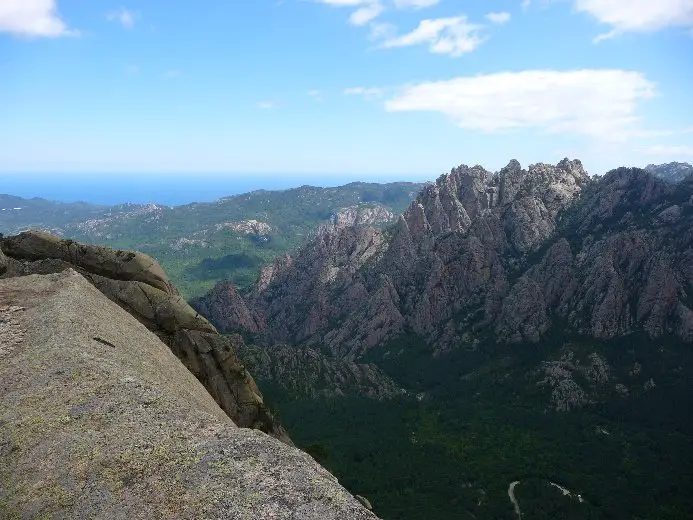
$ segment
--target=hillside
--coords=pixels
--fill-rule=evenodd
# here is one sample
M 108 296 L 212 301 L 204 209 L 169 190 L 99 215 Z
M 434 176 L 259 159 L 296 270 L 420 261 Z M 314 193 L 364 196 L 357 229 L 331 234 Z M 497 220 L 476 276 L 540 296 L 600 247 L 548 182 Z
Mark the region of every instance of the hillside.
M 420 518 L 424 502 L 430 509 L 426 518 L 516 518 L 507 488 L 513 481 L 551 481 L 574 491 L 585 499 L 588 509 L 578 509 L 576 518 L 631 518 L 684 519 L 693 506 L 688 495 L 679 491 L 693 485 L 693 426 L 687 411 L 693 404 L 691 343 L 693 335 L 693 180 L 672 185 L 643 170 L 621 168 L 593 181 L 578 162 L 565 160 L 556 165 L 534 164 L 525 170 L 514 160 L 497 174 L 463 164 L 424 189 L 395 225 L 383 230 L 353 226 L 321 232 L 300 250 L 265 269 L 256 286 L 244 295 L 223 284 L 194 305 L 222 330 L 241 331 L 261 344 L 270 359 L 282 355 L 283 363 L 305 374 L 304 349 L 313 349 L 334 362 L 369 366 L 407 393 L 385 395 L 374 390 L 372 400 L 362 388 L 340 399 L 313 392 L 287 394 L 284 384 L 271 372 L 262 373 L 261 381 L 299 445 L 308 446 L 346 483 L 367 491 L 383 518 Z M 532 503 L 537 518 L 550 518 L 548 503 L 543 513 Z M 293 357 L 276 343 L 298 347 Z
M 319 227 L 332 223 L 343 225 L 354 223 L 380 226 L 393 222 L 422 188 L 422 184 L 408 183 L 375 184 L 371 183 L 353 183 L 335 188 L 319 188 L 307 186 L 283 191 L 258 191 L 220 199 L 212 203 L 198 203 L 174 207 L 127 204 L 109 207 L 95 206 L 81 203 L 69 204 L 0 195 L 0 233 L 13 234 L 29 229 L 41 229 L 66 238 L 123 249 L 135 249 L 148 254 L 160 262 L 185 298 L 202 294 L 220 280 L 230 277 L 241 287 L 254 282 L 262 265 L 306 242 Z

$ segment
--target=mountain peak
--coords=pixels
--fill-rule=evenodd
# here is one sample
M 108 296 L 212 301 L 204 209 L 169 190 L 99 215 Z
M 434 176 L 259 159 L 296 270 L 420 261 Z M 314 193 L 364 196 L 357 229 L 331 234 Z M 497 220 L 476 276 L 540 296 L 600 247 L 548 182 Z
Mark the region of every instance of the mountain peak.
M 693 166 L 686 162 L 672 162 L 658 165 L 652 164 L 648 165 L 645 170 L 654 175 L 668 182 L 676 183 L 686 178 L 693 176 Z

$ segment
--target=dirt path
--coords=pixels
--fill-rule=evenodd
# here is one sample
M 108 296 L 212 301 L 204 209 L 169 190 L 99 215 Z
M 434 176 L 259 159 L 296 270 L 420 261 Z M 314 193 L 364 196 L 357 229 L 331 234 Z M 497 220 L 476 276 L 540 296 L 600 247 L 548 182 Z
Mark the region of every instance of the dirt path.
M 515 495 L 515 490 L 516 486 L 522 482 L 520 481 L 515 481 L 509 484 L 508 493 L 509 498 L 513 504 L 515 512 L 519 520 L 521 520 L 522 516 L 521 510 L 517 499 Z M 557 488 L 562 492 L 564 496 L 575 496 L 581 504 L 585 501 L 580 494 L 574 495 L 569 490 L 562 486 L 553 482 L 549 482 L 549 484 Z
M 550 486 L 551 485 L 557 488 L 562 492 L 564 496 L 573 496 L 573 493 L 572 493 L 567 489 L 560 485 L 553 482 L 550 482 Z M 580 494 L 578 494 L 574 496 L 576 496 L 580 503 L 585 502 Z
M 508 495 L 510 499 L 514 506 L 515 512 L 519 520 L 522 518 L 521 510 L 518 502 L 515 496 L 515 488 L 521 481 L 513 481 L 509 486 L 508 491 Z

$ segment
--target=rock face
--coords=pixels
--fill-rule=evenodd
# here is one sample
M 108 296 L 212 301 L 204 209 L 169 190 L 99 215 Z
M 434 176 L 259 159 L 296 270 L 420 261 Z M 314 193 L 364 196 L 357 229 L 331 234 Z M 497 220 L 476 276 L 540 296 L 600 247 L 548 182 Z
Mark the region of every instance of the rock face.
M 685 179 L 693 175 L 693 166 L 687 163 L 672 162 L 670 163 L 657 165 L 651 164 L 646 167 L 645 170 L 660 178 L 670 182 L 676 183 Z
M 230 331 L 234 328 L 239 328 L 254 334 L 260 331 L 260 325 L 257 319 L 251 312 L 231 281 L 223 281 L 216 284 L 212 290 L 202 299 L 193 302 L 195 309 L 201 314 L 205 316 L 220 330 Z
M 76 271 L 68 268 L 57 274 L 23 276 L 0 280 L 0 518 L 225 519 L 269 518 L 303 520 L 376 518 L 337 483 L 336 479 L 304 453 L 256 430 L 239 428 L 159 338 L 128 313 L 108 299 Z M 206 334 L 200 331 L 183 331 L 185 335 Z
M 218 231 L 227 228 L 240 233 L 262 236 L 269 234 L 272 230 L 272 227 L 267 223 L 253 219 L 248 220 L 237 222 L 225 222 L 215 225 L 215 229 Z
M 7 266 L 2 277 L 9 277 L 60 272 L 72 268 L 78 271 L 106 296 L 131 314 L 166 343 L 188 368 L 207 388 L 216 401 L 239 426 L 257 428 L 290 443 L 286 434 L 265 406 L 261 394 L 250 375 L 236 357 L 236 344 L 231 340 L 218 334 L 214 326 L 189 306 L 170 283 L 160 266 L 151 258 L 140 253 L 117 251 L 102 247 L 84 245 L 68 240 L 63 240 L 46 233 L 33 231 L 0 240 L 0 249 L 5 252 Z
M 271 383 L 290 395 L 302 395 L 310 398 L 331 397 L 350 395 L 363 396 L 373 399 L 389 399 L 407 393 L 378 367 L 372 364 L 354 362 L 339 358 L 309 347 L 299 347 L 287 345 L 274 345 L 268 348 L 259 346 L 242 344 L 239 350 L 239 355 L 255 376 L 264 382 Z
M 502 342 L 537 342 L 558 322 L 566 324 L 573 332 L 605 340 L 643 329 L 651 337 L 674 335 L 689 342 L 693 337 L 693 180 L 673 186 L 639 169 L 618 169 L 592 182 L 578 161 L 564 160 L 555 166 L 537 163 L 524 170 L 515 160 L 495 175 L 479 167 L 460 166 L 425 188 L 393 228 L 383 231 L 358 227 L 337 228 L 320 234 L 289 261 L 276 263 L 245 301 L 266 344 L 327 345 L 334 354 L 352 360 L 409 329 L 440 351 L 487 336 Z M 228 326 L 242 329 L 239 321 Z M 213 306 L 225 306 L 218 298 Z
M 396 221 L 396 215 L 386 207 L 382 205 L 359 205 L 342 208 L 332 215 L 328 223 L 319 227 L 319 232 L 355 226 L 364 226 L 379 227 Z
M 6 255 L 19 260 L 37 261 L 49 258 L 61 260 L 74 265 L 94 274 L 117 280 L 138 281 L 170 294 L 177 294 L 162 268 L 150 257 L 141 253 L 128 251 L 118 251 L 103 247 L 85 245 L 69 240 L 65 240 L 45 232 L 34 231 L 3 239 L 2 248 Z

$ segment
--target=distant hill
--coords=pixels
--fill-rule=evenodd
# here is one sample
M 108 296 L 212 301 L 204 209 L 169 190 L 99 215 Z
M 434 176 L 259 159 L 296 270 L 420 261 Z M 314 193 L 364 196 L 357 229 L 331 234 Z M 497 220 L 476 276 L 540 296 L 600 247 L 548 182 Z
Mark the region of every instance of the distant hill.
M 646 167 L 645 170 L 666 181 L 676 183 L 692 175 L 693 175 L 693 166 L 687 163 L 672 162 L 658 165 L 651 164 Z
M 11 195 L 0 194 L 0 231 L 6 234 L 33 227 L 49 225 L 53 227 L 61 227 L 75 221 L 80 221 L 99 217 L 110 210 L 107 206 L 94 205 L 82 202 L 68 203 L 57 202 L 39 198 L 27 199 Z
M 407 182 L 383 184 L 357 182 L 338 187 L 326 188 L 307 186 L 281 191 L 261 190 L 220 199 L 214 202 L 170 207 L 153 204 L 125 204 L 114 206 L 101 206 L 84 203 L 61 203 L 38 198 L 26 199 L 9 195 L 0 195 L 0 233 L 13 234 L 29 229 L 41 229 L 67 238 L 124 249 L 138 249 L 154 257 L 162 264 L 185 297 L 200 295 L 220 280 L 231 277 L 238 286 L 247 286 L 255 281 L 261 267 L 307 241 L 320 226 L 343 226 L 353 224 L 382 226 L 393 222 L 417 195 L 424 184 Z

